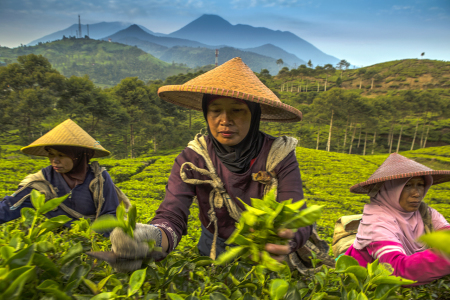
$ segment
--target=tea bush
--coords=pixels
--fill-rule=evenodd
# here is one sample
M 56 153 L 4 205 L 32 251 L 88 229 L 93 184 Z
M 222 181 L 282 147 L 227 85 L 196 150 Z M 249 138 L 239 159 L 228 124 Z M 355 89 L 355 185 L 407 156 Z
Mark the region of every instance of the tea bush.
M 114 272 L 108 264 L 96 260 L 83 254 L 87 251 L 104 251 L 110 249 L 110 240 L 92 231 L 87 220 L 76 221 L 70 229 L 62 226 L 64 220 L 47 220 L 38 214 L 32 227 L 33 210 L 24 210 L 20 219 L 0 225 L 0 299 L 103 299 L 126 298 L 131 299 L 353 299 L 443 299 L 450 298 L 448 278 L 420 287 L 409 288 L 380 283 L 378 275 L 397 282 L 390 275 L 390 270 L 375 263 L 367 269 L 359 267 L 349 258 L 339 259 L 335 270 L 323 266 L 321 271 L 308 277 L 302 276 L 296 271 L 275 273 L 261 266 L 242 261 L 236 261 L 224 266 L 213 265 L 209 258 L 199 256 L 196 246 L 201 232 L 197 206 L 193 203 L 188 225 L 188 235 L 183 237 L 177 249 L 162 261 L 149 263 L 146 268 L 129 274 Z M 368 197 L 349 193 L 349 187 L 368 178 L 385 159 L 388 155 L 360 156 L 297 148 L 297 158 L 299 162 L 307 205 L 323 205 L 322 218 L 317 221 L 319 234 L 327 241 L 331 241 L 335 221 L 342 215 L 361 213 L 364 204 L 368 203 Z M 137 209 L 137 222 L 146 223 L 153 217 L 164 196 L 165 187 L 176 153 L 143 158 L 119 160 L 109 159 L 99 159 L 100 164 L 106 167 L 118 185 L 128 196 Z M 3 153 L 0 162 L 0 194 L 11 194 L 25 175 L 35 172 L 49 164 L 46 159 L 33 159 L 19 154 L 16 149 L 7 154 Z M 442 147 L 409 151 L 404 154 L 425 164 L 438 164 L 443 169 L 450 169 L 449 150 Z M 426 198 L 428 202 L 450 220 L 449 198 L 450 184 L 446 183 L 431 188 Z M 44 228 L 55 228 L 49 231 Z

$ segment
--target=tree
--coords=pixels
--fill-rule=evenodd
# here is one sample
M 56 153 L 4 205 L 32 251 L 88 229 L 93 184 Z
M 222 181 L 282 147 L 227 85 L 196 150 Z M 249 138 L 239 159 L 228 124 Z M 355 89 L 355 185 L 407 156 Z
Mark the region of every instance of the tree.
M 344 69 L 348 69 L 348 68 L 350 65 L 351 64 L 344 59 L 343 59 L 337 64 L 337 68 L 342 71 L 341 72 L 340 76 L 342 79 L 342 74 Z
M 307 64 L 310 69 L 311 67 L 312 69 L 313 65 L 311 61 L 310 59 Z
M 281 58 L 277 60 L 276 59 L 276 64 L 279 65 L 283 65 L 284 63 L 284 62 Z
M 64 85 L 65 77 L 52 67 L 48 60 L 41 55 L 31 54 L 17 57 L 18 63 L 14 63 L 0 69 L 0 104 L 2 112 L 0 115 L 0 135 L 4 137 L 11 135 L 11 131 L 15 130 L 19 130 L 20 143 L 30 143 L 35 139 L 34 135 L 41 132 L 45 129 L 42 125 L 43 121 L 54 113 L 54 106 L 58 96 L 62 90 Z

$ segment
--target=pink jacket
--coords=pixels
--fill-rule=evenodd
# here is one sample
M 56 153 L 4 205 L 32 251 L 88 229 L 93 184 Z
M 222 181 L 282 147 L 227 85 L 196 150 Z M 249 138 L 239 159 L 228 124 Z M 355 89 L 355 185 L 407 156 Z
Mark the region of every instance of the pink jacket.
M 369 245 L 361 250 L 354 248 L 353 245 L 346 251 L 345 255 L 351 256 L 356 259 L 361 266 L 365 267 L 376 259 L 381 263 L 389 263 L 394 269 L 393 275 L 402 277 L 408 279 L 417 281 L 416 285 L 420 285 L 429 283 L 434 280 L 450 274 L 450 259 L 442 256 L 430 249 L 407 256 L 404 251 L 403 246 L 399 243 L 388 241 L 371 242 Z M 449 225 L 440 229 L 450 229 Z

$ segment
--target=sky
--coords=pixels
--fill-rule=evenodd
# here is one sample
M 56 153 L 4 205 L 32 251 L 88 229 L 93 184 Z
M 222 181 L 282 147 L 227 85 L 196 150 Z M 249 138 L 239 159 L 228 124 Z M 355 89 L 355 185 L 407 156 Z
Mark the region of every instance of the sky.
M 83 24 L 118 21 L 134 23 L 142 25 L 155 32 L 170 33 L 179 29 L 204 14 L 216 14 L 233 24 L 245 24 L 257 27 L 266 27 L 274 30 L 289 31 L 309 42 L 324 52 L 340 59 L 345 59 L 355 66 L 366 66 L 386 61 L 409 58 L 419 58 L 421 53 L 425 52 L 424 58 L 450 61 L 450 0 L 316 0 L 312 1 L 306 0 L 77 0 L 0 0 L 0 46 L 16 47 L 51 33 L 68 27 L 77 22 L 79 13 Z

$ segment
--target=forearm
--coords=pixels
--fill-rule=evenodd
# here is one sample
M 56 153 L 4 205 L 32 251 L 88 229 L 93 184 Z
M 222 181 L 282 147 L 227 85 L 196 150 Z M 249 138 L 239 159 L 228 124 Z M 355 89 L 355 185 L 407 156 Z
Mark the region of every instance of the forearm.
M 375 259 L 379 259 L 380 263 L 389 263 L 394 269 L 394 275 L 417 281 L 416 285 L 425 284 L 449 274 L 450 274 L 450 261 L 429 249 L 409 256 L 404 253 L 400 244 L 392 243 L 374 242 L 368 246 L 369 253 Z

